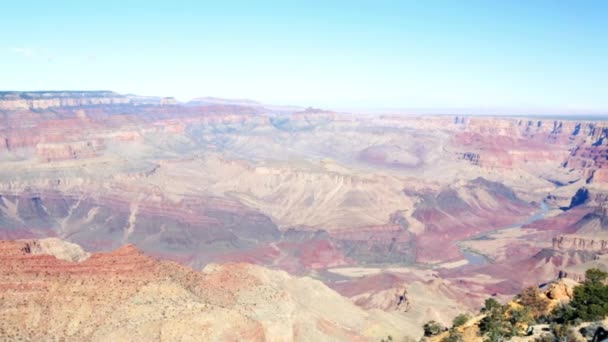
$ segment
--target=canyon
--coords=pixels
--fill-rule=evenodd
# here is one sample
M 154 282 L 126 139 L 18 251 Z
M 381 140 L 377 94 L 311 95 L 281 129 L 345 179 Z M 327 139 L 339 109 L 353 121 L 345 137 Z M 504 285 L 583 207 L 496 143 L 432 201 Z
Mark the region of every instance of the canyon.
M 587 267 L 608 268 L 608 121 L 565 118 L 367 115 L 293 106 L 271 106 L 253 101 L 201 98 L 182 104 L 172 98 L 126 95 L 108 92 L 0 92 L 0 293 L 2 304 L 1 335 L 34 340 L 50 334 L 66 340 L 101 340 L 156 339 L 188 333 L 211 340 L 378 340 L 386 336 L 420 338 L 424 321 L 435 320 L 447 325 L 458 312 L 478 310 L 486 298 L 508 299 L 526 286 L 542 284 L 561 277 L 581 281 Z

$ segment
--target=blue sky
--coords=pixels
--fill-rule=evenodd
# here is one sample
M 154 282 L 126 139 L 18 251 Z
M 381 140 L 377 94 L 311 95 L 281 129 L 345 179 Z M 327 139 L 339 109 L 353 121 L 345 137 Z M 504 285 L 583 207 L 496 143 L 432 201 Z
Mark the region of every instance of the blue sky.
M 442 109 L 518 113 L 608 113 L 608 1 L 370 1 L 66 1 L 14 1 L 3 3 L 0 15 L 0 90 L 107 89 L 125 93 L 174 96 L 182 100 L 200 96 L 249 98 L 271 103 L 309 105 L 337 108 L 376 108 Z

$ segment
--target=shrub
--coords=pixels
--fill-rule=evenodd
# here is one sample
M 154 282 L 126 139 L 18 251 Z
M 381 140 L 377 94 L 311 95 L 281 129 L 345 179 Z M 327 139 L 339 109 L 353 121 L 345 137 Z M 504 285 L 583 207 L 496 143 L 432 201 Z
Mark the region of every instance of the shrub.
M 489 341 L 498 341 L 512 336 L 513 328 L 511 324 L 506 320 L 503 313 L 496 311 L 489 314 L 481 320 L 479 326 L 481 333 L 487 337 Z
M 519 309 L 513 307 L 509 312 L 509 321 L 513 326 L 522 325 L 528 325 L 534 322 L 534 318 L 531 312 L 533 312 L 528 307 L 524 307 Z
M 469 315 L 465 314 L 460 314 L 453 319 L 453 327 L 458 327 L 463 325 L 468 322 L 471 318 Z
M 489 312 L 497 309 L 501 307 L 500 303 L 493 298 L 489 298 L 485 300 L 484 307 L 481 311 L 485 313 L 485 312 Z
M 602 271 L 596 268 L 592 268 L 587 270 L 585 276 L 585 283 L 602 284 L 603 284 L 608 277 L 608 273 Z
M 434 336 L 444 331 L 447 331 L 445 327 L 439 323 L 435 321 L 430 321 L 423 325 L 423 327 L 425 336 Z
M 479 326 L 481 333 L 486 337 L 485 341 L 503 341 L 519 334 L 517 323 L 518 324 L 520 315 L 517 310 L 509 310 L 510 307 L 501 305 L 494 299 L 491 298 L 486 301 L 484 309 L 482 310 L 486 316 L 480 321 Z
M 550 325 L 550 328 L 554 336 L 560 340 L 568 336 L 569 325 L 565 324 L 558 324 L 554 323 Z

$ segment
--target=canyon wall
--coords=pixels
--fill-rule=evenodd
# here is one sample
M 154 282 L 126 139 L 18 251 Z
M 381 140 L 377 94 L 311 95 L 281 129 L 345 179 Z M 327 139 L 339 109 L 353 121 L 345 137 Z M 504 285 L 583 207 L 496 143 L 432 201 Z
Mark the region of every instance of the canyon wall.
M 0 110 L 36 110 L 61 107 L 77 107 L 97 105 L 109 105 L 128 104 L 131 102 L 129 98 L 113 92 L 105 91 L 66 91 L 64 92 L 0 92 Z

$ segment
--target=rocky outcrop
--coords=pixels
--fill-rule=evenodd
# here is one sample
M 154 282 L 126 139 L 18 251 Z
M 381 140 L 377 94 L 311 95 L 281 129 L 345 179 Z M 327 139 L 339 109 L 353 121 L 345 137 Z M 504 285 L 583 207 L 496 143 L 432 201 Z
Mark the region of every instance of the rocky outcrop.
M 602 134 L 602 138 L 594 143 L 581 145 L 577 146 L 571 153 L 565 162 L 564 167 L 574 168 L 582 170 L 584 176 L 587 180 L 588 183 L 604 183 L 608 178 L 607 172 L 608 170 L 608 139 L 605 139 L 603 132 Z
M 46 238 L 37 240 L 25 241 L 22 251 L 27 254 L 38 255 L 51 255 L 58 259 L 73 262 L 81 262 L 87 259 L 90 255 L 90 253 L 84 251 L 79 245 L 56 238 Z
M 543 316 L 548 316 L 557 307 L 569 302 L 573 296 L 573 288 L 579 284 L 571 279 L 558 279 L 542 287 L 538 293 L 536 293 L 538 299 L 547 303 L 545 310 L 536 313 Z M 452 335 L 452 329 L 456 331 L 460 336 L 460 341 L 473 342 L 481 342 L 487 340 L 487 335 L 482 334 L 480 327 L 486 314 L 482 312 L 477 315 L 470 318 L 463 324 L 459 326 L 430 337 L 425 340 L 429 342 L 441 342 Z M 546 336 L 546 332 L 550 330 L 548 324 L 527 325 L 532 323 L 519 322 L 516 326 L 519 336 L 513 336 L 508 340 L 521 342 L 526 341 L 537 341 L 542 339 L 541 336 Z M 521 303 L 521 297 L 518 296 L 505 304 L 506 308 L 506 315 L 510 315 L 515 310 L 520 310 L 525 308 L 532 309 Z
M 468 152 L 464 152 L 459 154 L 459 158 L 468 161 L 474 165 L 481 165 L 480 161 L 480 157 L 479 153 Z
M 574 281 L 567 279 L 560 279 L 560 280 L 550 283 L 547 288 L 544 289 L 544 292 L 547 298 L 551 300 L 557 302 L 554 304 L 563 304 L 569 302 L 573 298 L 574 292 L 574 286 L 578 285 L 578 283 Z
M 604 252 L 608 251 L 608 239 L 596 238 L 588 236 L 566 235 L 562 235 L 554 238 L 552 243 L 553 249 L 558 250 L 579 251 L 600 252 Z
M 92 158 L 98 156 L 100 156 L 105 148 L 105 142 L 100 139 L 90 141 L 82 141 L 67 143 L 40 143 L 36 145 L 36 154 L 41 161 L 48 162 L 75 159 Z
M 403 331 L 419 331 L 398 316 L 380 312 L 368 312 L 358 307 L 318 281 L 308 278 L 294 278 L 283 272 L 246 264 L 209 265 L 200 273 L 171 262 L 160 262 L 149 258 L 130 245 L 108 253 L 98 253 L 79 263 L 64 261 L 48 255 L 30 253 L 32 241 L 0 241 L 0 335 L 10 340 L 29 340 L 100 341 L 104 340 L 123 341 L 175 340 L 181 339 L 217 341 L 239 340 L 248 341 L 288 340 L 299 341 L 323 340 L 344 341 L 375 341 L 388 334 L 403 338 Z M 422 332 L 413 332 L 414 337 Z
M 407 294 L 407 289 L 404 287 L 396 287 L 396 288 L 379 291 L 375 293 L 356 296 L 352 298 L 353 302 L 359 306 L 369 309 L 376 308 L 386 311 L 390 311 L 407 312 L 411 306 L 411 302 Z

